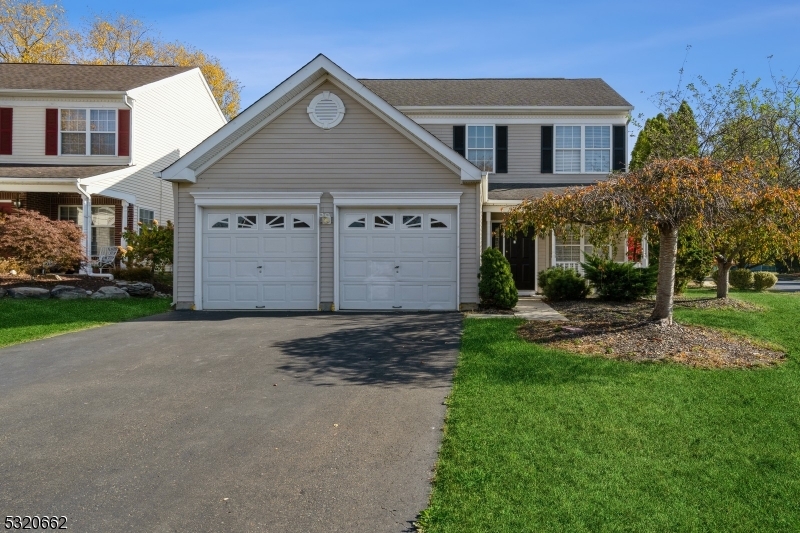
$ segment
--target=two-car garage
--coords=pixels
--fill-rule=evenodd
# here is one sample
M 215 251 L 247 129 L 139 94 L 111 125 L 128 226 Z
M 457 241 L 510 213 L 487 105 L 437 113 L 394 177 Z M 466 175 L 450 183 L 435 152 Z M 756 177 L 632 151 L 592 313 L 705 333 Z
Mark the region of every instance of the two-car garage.
M 334 308 L 346 310 L 454 310 L 458 308 L 459 254 L 458 209 L 454 206 L 338 206 L 331 220 L 320 216 L 319 205 L 252 207 L 238 206 L 207 206 L 201 212 L 202 227 L 198 233 L 201 242 L 199 295 L 204 309 L 318 310 L 324 300 L 325 287 L 320 284 L 321 268 L 333 262 L 333 299 Z M 335 250 L 331 261 L 320 261 L 320 251 Z M 333 247 L 321 245 L 326 239 L 333 239 Z

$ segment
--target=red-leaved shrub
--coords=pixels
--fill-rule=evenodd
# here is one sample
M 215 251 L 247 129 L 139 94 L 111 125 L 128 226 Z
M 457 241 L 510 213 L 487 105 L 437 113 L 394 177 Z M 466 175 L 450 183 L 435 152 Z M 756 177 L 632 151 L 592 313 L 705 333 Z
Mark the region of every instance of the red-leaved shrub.
M 65 268 L 73 268 L 85 260 L 82 244 L 83 234 L 79 227 L 69 221 L 53 221 L 37 212 L 26 210 L 19 210 L 18 214 L 7 216 L 0 218 L 0 257 L 15 259 L 27 272 L 34 273 L 42 271 L 46 264 L 52 263 Z

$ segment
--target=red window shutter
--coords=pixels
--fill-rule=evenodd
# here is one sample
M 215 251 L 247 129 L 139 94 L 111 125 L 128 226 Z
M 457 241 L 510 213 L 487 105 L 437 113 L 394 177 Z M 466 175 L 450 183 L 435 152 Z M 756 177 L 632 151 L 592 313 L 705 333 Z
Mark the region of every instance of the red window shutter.
M 58 140 L 59 130 L 58 109 L 46 109 L 45 146 L 45 155 L 52 156 L 58 155 Z
M 13 108 L 0 108 L 0 155 L 12 155 L 13 113 Z
M 127 109 L 120 109 L 118 112 L 118 156 L 122 156 L 126 157 L 130 155 L 130 131 L 131 127 L 130 120 L 131 112 Z

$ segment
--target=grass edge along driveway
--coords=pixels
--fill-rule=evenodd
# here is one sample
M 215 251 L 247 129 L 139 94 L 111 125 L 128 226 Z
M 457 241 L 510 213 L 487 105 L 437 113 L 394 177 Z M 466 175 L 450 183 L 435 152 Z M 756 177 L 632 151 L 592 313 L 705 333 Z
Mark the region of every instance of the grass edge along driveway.
M 521 321 L 466 319 L 465 327 L 430 504 L 420 515 L 420 525 L 426 533 L 458 532 L 591 531 L 799 531 L 800 525 L 800 340 L 793 325 L 800 324 L 800 296 L 783 294 L 745 294 L 736 296 L 766 306 L 765 313 L 710 310 L 681 310 L 675 313 L 679 321 L 725 328 L 779 344 L 788 350 L 789 360 L 779 367 L 754 370 L 703 370 L 672 364 L 634 363 L 574 355 L 522 341 L 514 332 Z
M 0 302 L 0 348 L 7 346 L 104 325 L 130 320 L 168 311 L 172 300 L 168 298 L 151 298 L 145 299 L 133 298 L 121 300 L 17 300 L 4 297 Z

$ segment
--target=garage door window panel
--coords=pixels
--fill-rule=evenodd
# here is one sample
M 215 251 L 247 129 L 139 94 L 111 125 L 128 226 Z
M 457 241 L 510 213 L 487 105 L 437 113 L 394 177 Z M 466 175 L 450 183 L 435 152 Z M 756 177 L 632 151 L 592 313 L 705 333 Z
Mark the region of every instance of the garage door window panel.
M 375 215 L 373 223 L 375 229 L 394 229 L 394 215 Z
M 451 225 L 451 218 L 449 214 L 442 214 L 440 215 L 432 215 L 430 218 L 430 229 L 449 229 Z
M 230 214 L 208 214 L 208 227 L 210 230 L 214 230 L 229 229 Z
M 251 215 L 245 214 L 247 215 L 237 215 L 237 229 L 243 229 L 248 230 L 253 229 L 257 229 L 258 225 L 257 220 L 258 218 L 256 214 Z
M 422 229 L 422 215 L 402 215 L 402 229 Z
M 344 224 L 346 228 L 351 229 L 366 229 L 366 224 L 367 214 L 346 214 L 344 220 Z
M 285 215 L 279 215 L 269 214 L 265 216 L 265 229 L 270 230 L 281 229 L 285 229 Z
M 314 221 L 314 216 L 310 214 L 292 214 L 293 225 L 293 229 L 312 229 Z

